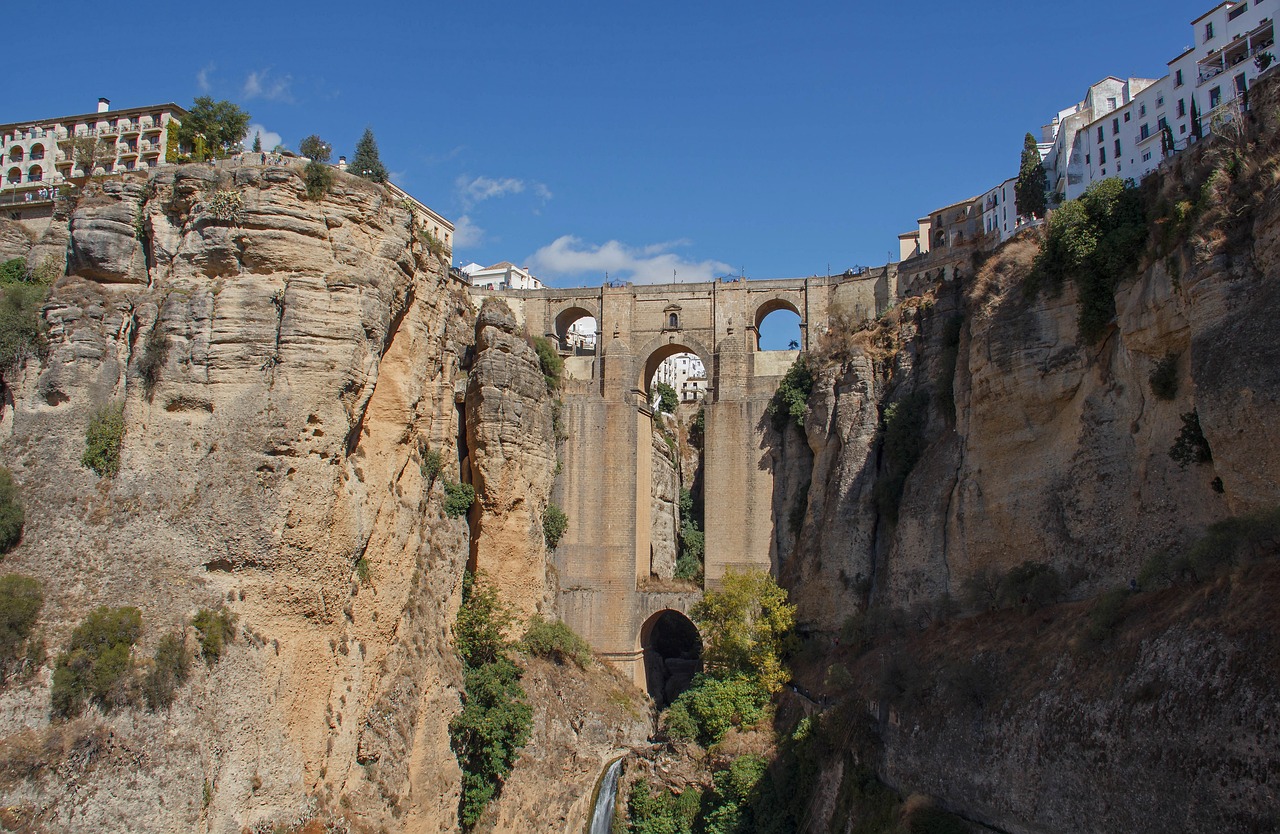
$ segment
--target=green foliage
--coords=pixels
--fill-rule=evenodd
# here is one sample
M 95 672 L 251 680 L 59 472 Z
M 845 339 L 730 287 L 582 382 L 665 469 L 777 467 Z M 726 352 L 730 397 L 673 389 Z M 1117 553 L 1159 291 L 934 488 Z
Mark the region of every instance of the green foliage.
M 1192 464 L 1204 464 L 1212 461 L 1211 449 L 1201 427 L 1197 410 L 1180 415 L 1183 425 L 1168 454 L 1183 469 Z
M 301 155 L 316 163 L 328 163 L 331 157 L 332 146 L 314 133 L 302 139 L 299 145 L 299 151 Z
M 123 416 L 123 403 L 114 403 L 103 406 L 92 416 L 86 433 L 85 449 L 80 462 L 101 477 L 112 477 L 118 472 L 120 464 L 120 449 L 125 428 Z
M 1076 283 L 1079 298 L 1079 331 L 1086 342 L 1093 343 L 1102 335 L 1115 314 L 1114 293 L 1116 285 L 1135 270 L 1148 236 L 1146 217 L 1140 193 L 1117 178 L 1110 178 L 1092 184 L 1078 200 L 1066 201 L 1049 219 L 1045 240 L 1033 264 L 1027 287 L 1034 293 L 1044 286 L 1056 292 L 1068 278 Z
M 658 382 L 655 386 L 655 391 L 658 395 L 658 411 L 666 413 L 673 414 L 678 406 L 679 402 L 678 394 L 672 386 L 663 382 Z
M 197 631 L 199 638 L 199 653 L 209 667 L 217 662 L 221 655 L 225 644 L 234 640 L 236 615 L 225 609 L 213 610 L 201 608 L 193 619 L 192 624 Z
M 354 568 L 358 581 L 363 585 L 368 585 L 370 580 L 370 563 L 366 557 L 362 556 L 356 561 Z
M 691 445 L 698 449 L 702 449 L 704 444 L 706 425 L 706 409 L 704 404 L 699 409 L 692 422 L 689 433 L 689 441 Z
M 21 540 L 25 519 L 25 511 L 11 474 L 7 468 L 0 467 L 0 554 L 6 553 L 15 547 Z
M 695 496 L 688 488 L 680 487 L 678 503 L 680 523 L 679 538 L 679 553 L 674 574 L 674 578 L 702 582 L 705 551 L 705 535 L 702 529 L 703 506 L 701 500 L 695 500 Z
M 559 388 L 563 372 L 563 360 L 550 340 L 543 337 L 533 337 L 531 341 L 539 359 L 540 366 L 546 382 L 547 390 L 553 392 Z
M 1178 354 L 1170 352 L 1156 364 L 1150 374 L 1149 379 L 1151 391 L 1158 399 L 1170 401 L 1175 399 L 1178 389 Z
M 755 570 L 740 573 L 731 569 L 724 576 L 720 590 L 709 591 L 691 609 L 692 620 L 698 625 L 704 641 L 704 660 L 711 675 L 723 679 L 745 676 L 768 693 L 779 691 L 790 677 L 781 659 L 793 644 L 796 606 L 787 602 L 787 594 L 765 571 Z
M 322 199 L 328 192 L 332 185 L 334 177 L 332 167 L 313 160 L 308 162 L 303 171 L 303 177 L 307 198 L 314 201 Z
M 171 706 L 177 691 L 187 680 L 190 670 L 190 655 L 186 647 L 183 633 L 179 631 L 164 636 L 158 641 L 151 665 L 142 682 L 142 690 L 149 709 L 154 712 Z
M 1178 554 L 1164 553 L 1152 557 L 1144 566 L 1137 580 L 1145 588 L 1186 578 L 1193 580 L 1205 580 L 1223 568 L 1258 559 L 1280 555 L 1280 507 L 1222 520 L 1210 526 L 1205 536 L 1184 552 Z
M 907 478 L 926 448 L 925 433 L 928 416 L 929 394 L 923 390 L 917 390 L 901 400 L 885 407 L 882 413 L 881 434 L 883 439 L 882 454 L 885 469 L 874 485 L 873 495 L 880 513 L 892 523 L 897 523 L 899 506 Z
M 356 147 L 352 161 L 349 166 L 349 171 L 374 182 L 383 183 L 387 181 L 388 176 L 387 171 L 380 159 L 378 147 L 371 128 L 366 128 Z
M 1009 571 L 1002 580 L 1000 587 L 1000 602 L 1003 607 L 1019 607 L 1028 612 L 1036 610 L 1059 600 L 1063 592 L 1063 581 L 1058 572 L 1051 565 L 1027 561 Z
M 451 251 L 444 241 L 439 238 L 430 230 L 424 229 L 421 233 L 423 237 L 423 241 L 429 253 L 440 259 L 448 259 L 451 255 Z
M 34 578 L 17 574 L 8 574 L 0 578 L 0 683 L 22 654 L 23 647 L 31 636 L 36 621 L 42 608 L 44 599 L 40 583 Z
M 555 549 L 567 529 L 568 522 L 567 515 L 555 504 L 549 503 L 543 515 L 543 530 L 545 542 L 548 548 Z
M 509 658 L 511 645 L 505 636 L 513 621 L 510 610 L 501 603 L 492 587 L 467 573 L 463 582 L 463 599 L 454 628 L 456 650 L 464 665 L 463 709 L 449 724 L 451 746 L 463 772 L 460 818 L 464 829 L 474 828 L 489 801 L 497 795 L 520 750 L 529 739 L 533 711 L 525 701 L 519 670 Z
M 775 428 L 781 431 L 789 420 L 794 422 L 799 428 L 803 429 L 808 401 L 814 382 L 814 375 L 804 355 L 796 359 L 784 376 L 767 409 L 768 414 L 772 417 Z
M 911 815 L 907 828 L 908 834 L 969 834 L 970 830 L 962 819 L 942 809 L 935 807 L 927 807 L 916 811 Z
M 592 657 L 590 648 L 586 641 L 561 620 L 548 620 L 536 615 L 530 619 L 528 627 L 521 641 L 522 648 L 532 655 L 550 659 L 561 665 L 570 662 L 584 669 L 591 665 Z
M 444 462 L 443 454 L 437 450 L 432 450 L 423 445 L 422 451 L 421 474 L 429 489 L 443 470 Z
M 104 606 L 92 612 L 72 633 L 68 647 L 56 660 L 51 691 L 52 714 L 56 718 L 69 718 L 77 716 L 83 708 L 86 699 L 105 710 L 128 703 L 130 697 L 127 688 L 131 648 L 141 633 L 142 620 L 140 611 L 134 607 L 111 608 Z
M 1088 612 L 1088 624 L 1086 628 L 1086 636 L 1092 643 L 1101 643 L 1109 639 L 1116 633 L 1118 625 L 1123 619 L 1123 609 L 1130 592 L 1124 588 L 1115 588 L 1099 596 Z
M 261 138 L 261 132 L 257 131 L 251 148 L 252 152 L 257 153 L 263 152 L 263 148 Z
M 717 743 L 730 728 L 749 726 L 760 720 L 770 699 L 770 692 L 759 679 L 740 674 L 719 678 L 708 674 L 698 674 L 694 679 L 690 688 L 680 694 L 664 714 L 664 727 L 670 737 L 694 741 L 705 747 Z
M 693 834 L 702 798 L 701 791 L 694 787 L 688 788 L 678 796 L 668 790 L 654 791 L 646 779 L 641 779 L 632 786 L 627 806 L 628 830 L 632 834 Z
M 144 342 L 142 354 L 138 362 L 137 369 L 143 385 L 144 395 L 149 402 L 153 398 L 155 388 L 160 379 L 161 372 L 167 360 L 169 343 L 162 324 L 160 310 L 158 310 L 156 319 Z
M 87 136 L 75 136 L 71 143 L 71 156 L 76 166 L 82 170 L 84 176 L 93 176 L 96 169 L 115 157 L 115 142 L 111 138 Z
M 762 827 L 756 822 L 752 801 L 766 772 L 767 762 L 762 756 L 746 755 L 734 759 L 727 769 L 716 771 L 713 775 L 715 788 L 713 793 L 705 799 L 702 820 L 702 831 L 706 834 L 743 834 L 760 831 Z
M 1030 131 L 1024 137 L 1024 146 L 1021 156 L 1019 176 L 1015 185 L 1015 198 L 1019 215 L 1043 218 L 1046 212 L 1048 181 L 1036 141 Z
M 179 142 L 192 150 L 194 160 L 203 161 L 214 156 L 225 156 L 239 148 L 250 120 L 250 115 L 229 101 L 213 101 L 210 96 L 196 97 L 188 113 L 182 120 L 177 132 Z
M 33 279 L 23 259 L 15 259 L 5 263 L 0 269 L 4 272 L 0 279 L 0 380 L 19 368 L 28 357 L 43 355 L 46 348 L 45 331 L 42 309 L 49 288 L 41 282 Z
M 511 647 L 506 636 L 515 620 L 512 612 L 498 597 L 496 589 L 489 583 L 477 578 L 469 572 L 464 575 L 462 593 L 463 599 L 454 626 L 455 651 L 466 666 L 478 667 L 506 657 Z
M 475 501 L 475 491 L 473 486 L 469 484 L 446 482 L 444 486 L 445 494 L 444 508 L 446 515 L 452 518 L 456 518 L 467 514 Z

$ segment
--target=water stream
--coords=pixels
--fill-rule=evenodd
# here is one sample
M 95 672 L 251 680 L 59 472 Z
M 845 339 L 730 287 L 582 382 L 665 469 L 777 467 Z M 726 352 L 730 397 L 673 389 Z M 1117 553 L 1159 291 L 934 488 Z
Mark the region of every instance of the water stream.
M 621 758 L 613 761 L 604 773 L 597 791 L 596 800 L 587 834 L 610 834 L 613 820 L 618 780 L 622 762 Z

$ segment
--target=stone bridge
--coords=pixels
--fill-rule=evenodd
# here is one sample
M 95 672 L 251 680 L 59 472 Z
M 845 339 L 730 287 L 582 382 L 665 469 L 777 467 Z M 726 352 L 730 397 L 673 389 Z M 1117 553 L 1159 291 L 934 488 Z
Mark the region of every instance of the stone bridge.
M 680 352 L 698 355 L 707 370 L 703 464 L 705 507 L 705 588 L 716 588 L 728 569 L 776 569 L 780 530 L 774 517 L 774 471 L 765 436 L 766 409 L 781 379 L 800 351 L 760 351 L 759 328 L 766 315 L 783 308 L 800 315 L 801 351 L 823 332 L 838 313 L 862 320 L 879 315 L 897 299 L 896 268 L 892 265 L 851 275 L 772 280 L 725 280 L 701 283 L 472 293 L 501 296 L 532 335 L 544 335 L 560 344 L 568 379 L 562 393 L 563 465 L 552 498 L 568 515 L 568 528 L 552 558 L 558 578 L 559 608 L 565 621 L 641 687 L 660 693 L 650 649 L 655 641 L 686 627 L 664 612 L 686 612 L 702 593 L 657 586 L 650 579 L 653 416 L 647 387 L 659 363 Z M 571 347 L 569 328 L 584 316 L 595 319 L 598 334 L 593 348 Z

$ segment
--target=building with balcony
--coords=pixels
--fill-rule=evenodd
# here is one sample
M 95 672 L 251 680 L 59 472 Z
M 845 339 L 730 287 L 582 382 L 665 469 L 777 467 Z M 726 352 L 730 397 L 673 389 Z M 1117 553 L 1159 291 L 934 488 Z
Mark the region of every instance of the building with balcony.
M 76 177 L 152 168 L 164 163 L 170 134 L 179 126 L 187 111 L 173 103 L 154 105 L 111 111 L 109 100 L 102 98 L 95 112 L 35 120 L 0 124 L 0 207 L 25 217 L 30 209 L 51 206 L 56 187 Z M 93 170 L 86 171 L 75 150 L 76 138 L 96 139 Z
M 516 266 L 508 261 L 485 267 L 475 263 L 462 267 L 461 271 L 468 276 L 473 287 L 491 290 L 523 290 L 544 288 L 543 282 L 530 274 L 527 269 Z

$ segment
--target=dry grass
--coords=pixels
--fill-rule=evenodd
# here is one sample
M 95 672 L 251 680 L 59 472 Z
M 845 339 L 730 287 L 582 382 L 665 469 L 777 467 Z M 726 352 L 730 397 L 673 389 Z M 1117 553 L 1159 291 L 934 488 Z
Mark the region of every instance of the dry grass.
M 1039 228 L 1020 235 L 996 251 L 986 262 L 971 282 L 966 293 L 966 303 L 973 316 L 987 316 L 996 308 L 1000 299 L 1010 288 L 1020 285 L 1030 273 L 1032 265 L 1045 237 Z
M 90 718 L 85 717 L 39 730 L 28 730 L 0 739 L 0 788 L 9 789 L 21 782 L 37 779 L 48 772 L 70 771 L 85 772 L 106 753 L 110 744 L 111 731 Z

